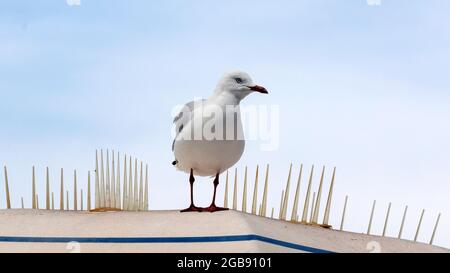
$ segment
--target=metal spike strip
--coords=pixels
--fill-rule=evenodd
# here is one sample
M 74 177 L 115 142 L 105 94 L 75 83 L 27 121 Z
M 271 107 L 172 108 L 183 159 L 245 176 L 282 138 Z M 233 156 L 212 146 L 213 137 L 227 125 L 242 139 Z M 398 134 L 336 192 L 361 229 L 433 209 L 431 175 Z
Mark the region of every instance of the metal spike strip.
M 316 192 L 313 192 L 313 196 L 311 204 L 311 207 L 310 218 L 309 222 L 312 223 L 314 214 L 314 207 L 316 206 L 314 206 L 316 199 Z
M 280 207 L 278 217 L 279 220 L 282 220 L 282 210 L 284 199 L 284 190 L 282 190 L 280 202 Z
M 329 191 L 326 205 L 324 214 L 323 223 L 324 226 L 329 226 L 329 219 L 331 207 L 332 198 L 334 185 L 336 171 L 336 167 L 334 167 L 331 181 Z
M 256 215 L 257 204 L 258 188 L 258 181 L 259 169 L 259 165 L 257 165 L 256 170 L 254 186 L 253 196 L 252 203 L 252 214 Z
M 141 211 L 145 210 L 144 209 L 143 190 L 144 192 L 143 172 L 143 164 L 141 160 L 140 169 L 140 181 L 139 190 L 138 209 Z
M 129 168 L 128 187 L 128 191 L 127 206 L 127 210 L 132 210 L 133 192 L 133 177 L 132 160 L 133 162 L 131 155 L 129 158 Z
M 386 233 L 388 222 L 390 212 L 391 208 L 391 201 L 388 206 L 388 207 L 387 211 L 384 225 L 383 230 L 382 236 L 384 237 Z
M 99 171 L 98 156 L 98 152 L 96 149 L 95 158 L 96 156 L 95 167 L 95 208 L 99 208 L 100 206 L 100 193 L 99 176 Z
M 425 211 L 425 209 L 423 209 L 421 213 L 421 214 L 418 225 L 416 231 L 414 239 L 414 242 L 416 242 L 418 238 L 422 222 Z
M 104 208 L 106 204 L 105 199 L 105 177 L 104 166 L 103 155 L 103 151 L 101 148 L 100 153 L 100 182 L 99 184 L 100 208 Z
M 73 206 L 73 210 L 76 211 L 78 210 L 78 206 L 77 202 L 78 200 L 77 193 L 78 195 L 77 184 L 77 174 L 75 169 L 74 171 L 74 194 L 73 192 L 74 196 L 73 201 L 74 201 Z
M 225 185 L 224 198 L 224 208 L 228 208 L 228 178 L 229 174 L 227 169 L 226 174 L 226 181 Z
M 138 163 L 137 158 L 135 158 L 134 171 L 135 169 L 134 176 L 134 182 L 133 191 L 134 195 L 133 199 L 132 208 L 133 211 L 137 211 L 138 209 L 138 197 L 139 193 L 138 182 Z
M 35 168 L 33 165 L 32 170 L 32 208 L 35 209 L 36 209 L 36 187 L 35 183 L 36 185 L 35 174 Z
M 66 210 L 69 210 L 69 191 L 66 191 Z
M 300 189 L 302 173 L 303 169 L 303 164 L 301 164 L 300 167 L 300 169 L 297 181 L 297 185 L 295 193 L 293 208 L 292 207 L 291 221 L 298 221 L 297 217 L 298 211 L 298 205 L 300 193 Z
M 348 199 L 348 195 L 346 195 L 345 199 L 344 206 L 341 219 L 340 227 L 340 231 L 344 230 L 343 229 L 345 217 L 347 205 Z
M 285 191 L 284 199 L 282 208 L 282 212 L 281 217 L 282 215 L 282 220 L 286 220 L 286 216 L 288 204 L 290 189 L 290 184 L 292 169 L 292 162 L 290 165 L 287 181 Z
M 49 173 L 49 169 L 50 168 L 46 167 L 46 210 L 50 210 L 50 190 Z
M 4 166 L 4 170 L 5 184 L 6 203 L 6 207 L 7 209 L 11 209 L 10 194 L 9 188 L 8 175 L 6 166 Z
M 376 200 L 374 200 L 373 203 L 370 217 L 369 222 L 368 228 L 367 230 L 367 234 L 370 235 L 371 228 L 374 214 L 376 204 Z
M 63 168 L 61 168 L 60 173 L 60 210 L 64 210 L 64 173 Z
M 247 211 L 247 166 L 245 166 L 244 177 L 243 195 L 242 202 L 242 212 L 246 213 Z
M 404 211 L 401 223 L 400 229 L 398 234 L 398 238 L 401 239 L 401 236 L 402 234 L 405 221 L 408 208 L 408 207 L 406 204 Z
M 83 200 L 84 202 L 83 197 L 83 189 L 80 189 L 80 209 L 82 212 L 84 208 L 83 207 Z
M 310 174 L 307 191 L 306 194 L 304 206 L 303 211 L 302 218 L 301 222 L 304 223 L 308 222 L 307 221 L 308 208 L 310 200 L 311 187 L 312 183 L 314 169 L 314 165 L 312 165 L 311 169 Z
M 129 162 L 129 174 L 128 197 L 128 206 L 127 210 L 133 210 L 132 203 L 133 205 L 133 178 L 132 159 L 130 155 Z
M 325 166 L 323 166 L 320 180 L 319 185 L 318 191 L 317 193 L 316 200 L 313 212 L 312 221 L 311 221 L 312 223 L 317 224 L 319 215 L 320 205 L 322 189 L 323 181 L 324 180 Z
M 123 210 L 127 210 L 128 206 L 128 190 L 127 171 L 127 156 L 125 153 L 124 158 L 124 163 L 123 182 L 123 191 L 122 204 L 122 208 Z
M 54 194 L 52 191 L 51 196 L 51 209 L 54 210 L 55 209 L 54 206 Z
M 145 202 L 144 204 L 144 208 L 147 212 L 149 210 L 149 206 L 148 193 L 148 164 L 146 164 L 145 179 L 145 187 L 144 198 Z
M 433 231 L 429 244 L 432 245 L 435 237 L 436 232 L 439 222 L 441 215 L 441 213 L 439 213 L 434 227 L 433 230 Z
M 113 149 L 112 151 L 112 157 L 111 176 L 111 180 L 110 187 L 111 191 L 110 194 L 111 198 L 111 202 L 110 207 L 112 208 L 116 208 L 116 186 L 115 167 L 115 154 Z
M 115 194 L 116 192 L 115 201 L 116 207 L 117 209 L 121 209 L 122 202 L 121 201 L 121 196 L 120 177 L 120 154 L 118 151 L 117 156 L 117 174 L 116 179 Z
M 88 171 L 88 178 L 87 199 L 87 210 L 90 211 L 91 209 L 91 178 L 90 171 Z
M 264 217 L 266 216 L 267 204 L 268 188 L 268 184 L 269 168 L 269 164 L 267 164 L 266 167 L 265 180 L 263 196 L 262 205 L 262 210 L 261 212 Z
M 109 155 L 109 151 L 107 148 L 106 153 L 106 174 L 105 189 L 105 193 L 106 199 L 105 197 L 106 205 L 105 203 L 106 208 L 111 208 L 110 182 L 111 177 L 110 176 L 110 164 Z
M 235 168 L 234 178 L 234 182 L 233 197 L 232 209 L 235 210 L 237 210 L 237 168 Z

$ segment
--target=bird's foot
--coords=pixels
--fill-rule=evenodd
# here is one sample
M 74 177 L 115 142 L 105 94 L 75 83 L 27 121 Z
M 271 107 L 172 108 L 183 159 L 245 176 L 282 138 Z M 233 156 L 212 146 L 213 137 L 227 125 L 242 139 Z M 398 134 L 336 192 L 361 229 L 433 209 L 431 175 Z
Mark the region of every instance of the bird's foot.
M 199 207 L 195 207 L 197 206 L 191 204 L 188 208 L 182 210 L 179 212 L 201 212 L 203 209 Z
M 211 212 L 221 211 L 228 210 L 228 208 L 220 207 L 218 207 L 214 204 L 213 204 L 208 207 L 204 208 L 202 208 L 202 211 L 206 212 L 210 212 L 213 213 Z

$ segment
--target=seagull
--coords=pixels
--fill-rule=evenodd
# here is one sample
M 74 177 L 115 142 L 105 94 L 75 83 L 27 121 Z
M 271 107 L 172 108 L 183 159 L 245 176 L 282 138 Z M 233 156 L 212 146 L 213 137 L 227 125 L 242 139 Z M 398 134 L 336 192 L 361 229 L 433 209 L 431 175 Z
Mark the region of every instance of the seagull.
M 176 159 L 172 163 L 178 170 L 189 173 L 190 193 L 190 206 L 180 212 L 200 211 L 214 212 L 228 209 L 216 206 L 215 201 L 217 187 L 219 183 L 219 175 L 238 162 L 244 152 L 245 142 L 242 131 L 242 125 L 239 107 L 241 100 L 251 93 L 255 92 L 269 94 L 263 86 L 255 85 L 247 73 L 240 71 L 233 71 L 223 75 L 217 85 L 213 94 L 207 99 L 192 101 L 184 105 L 179 113 L 174 119 L 176 135 L 171 148 Z M 193 185 L 195 181 L 194 175 L 213 177 L 214 192 L 211 205 L 206 208 L 195 207 L 193 197 Z

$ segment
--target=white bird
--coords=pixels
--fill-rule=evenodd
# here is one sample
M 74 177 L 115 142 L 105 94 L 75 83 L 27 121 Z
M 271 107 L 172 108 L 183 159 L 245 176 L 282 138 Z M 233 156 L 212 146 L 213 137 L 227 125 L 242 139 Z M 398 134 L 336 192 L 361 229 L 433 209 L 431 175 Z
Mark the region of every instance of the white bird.
M 242 130 L 242 124 L 239 109 L 240 101 L 253 92 L 268 93 L 264 87 L 255 84 L 247 73 L 240 71 L 235 71 L 226 74 L 220 79 L 212 96 L 205 100 L 192 101 L 186 104 L 174 119 L 176 134 L 172 147 L 175 157 L 173 164 L 177 169 L 190 174 L 190 193 L 191 203 L 189 207 L 181 212 L 192 211 L 207 211 L 211 212 L 227 209 L 215 206 L 216 189 L 219 183 L 219 175 L 237 162 L 243 154 L 245 143 Z M 215 177 L 214 182 L 214 193 L 211 205 L 206 208 L 195 207 L 193 200 L 193 193 L 194 175 Z

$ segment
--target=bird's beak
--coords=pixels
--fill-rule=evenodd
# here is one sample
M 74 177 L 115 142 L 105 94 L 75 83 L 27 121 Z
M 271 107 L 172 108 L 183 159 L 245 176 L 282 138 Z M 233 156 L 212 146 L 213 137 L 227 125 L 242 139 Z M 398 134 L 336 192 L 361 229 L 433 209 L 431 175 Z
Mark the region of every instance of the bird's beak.
M 250 90 L 265 94 L 268 94 L 268 92 L 264 87 L 257 85 L 253 85 L 255 86 L 247 86 L 251 89 Z

